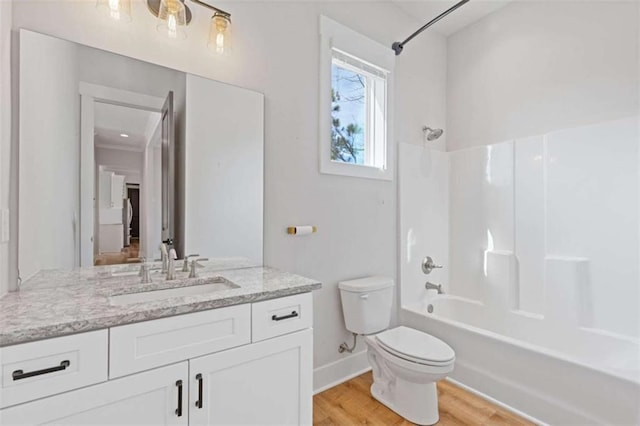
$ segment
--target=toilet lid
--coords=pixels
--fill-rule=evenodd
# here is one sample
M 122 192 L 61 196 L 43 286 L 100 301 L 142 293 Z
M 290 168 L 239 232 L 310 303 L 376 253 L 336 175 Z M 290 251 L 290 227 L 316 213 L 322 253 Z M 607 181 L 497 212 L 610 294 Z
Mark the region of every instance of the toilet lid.
M 377 341 L 388 351 L 402 358 L 419 363 L 436 365 L 450 363 L 455 357 L 455 353 L 451 347 L 441 340 L 428 334 L 408 327 L 400 326 L 376 335 Z

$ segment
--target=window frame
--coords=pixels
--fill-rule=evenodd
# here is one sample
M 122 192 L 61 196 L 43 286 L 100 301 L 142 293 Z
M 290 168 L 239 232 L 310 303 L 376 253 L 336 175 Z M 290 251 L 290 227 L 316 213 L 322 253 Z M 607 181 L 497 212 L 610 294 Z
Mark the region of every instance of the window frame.
M 394 180 L 394 163 L 395 145 L 392 140 L 393 130 L 392 118 L 393 114 L 393 69 L 395 65 L 395 55 L 391 48 L 372 40 L 365 36 L 326 17 L 320 15 L 320 58 L 319 141 L 320 173 L 373 179 Z M 366 154 L 373 157 L 373 165 L 349 163 L 331 160 L 331 141 L 332 119 L 331 108 L 332 68 L 334 61 L 334 51 L 343 56 L 348 56 L 361 63 L 380 70 L 386 73 L 384 94 L 376 93 L 376 83 L 369 89 L 374 93 L 367 93 L 367 96 L 384 96 L 385 111 L 382 113 L 386 120 L 369 120 L 377 102 L 367 102 L 367 125 L 366 132 L 383 132 L 383 144 L 378 140 L 373 149 L 365 149 Z M 371 80 L 382 79 L 364 70 L 365 74 L 371 74 Z M 373 142 L 371 138 L 365 136 L 365 144 Z M 363 71 L 353 67 L 356 72 L 362 73 Z M 380 134 L 373 134 L 373 138 L 380 137 Z

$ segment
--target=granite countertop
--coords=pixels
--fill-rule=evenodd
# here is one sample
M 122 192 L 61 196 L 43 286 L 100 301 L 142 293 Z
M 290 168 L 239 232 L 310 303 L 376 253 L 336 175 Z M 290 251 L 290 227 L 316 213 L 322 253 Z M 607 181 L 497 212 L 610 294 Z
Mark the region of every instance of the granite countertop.
M 190 280 L 187 273 L 181 272 L 182 262 L 176 263 L 177 279 L 168 282 L 158 269 L 152 271 L 150 284 L 141 284 L 137 273 L 139 265 L 124 265 L 80 268 L 69 271 L 44 271 L 24 282 L 19 291 L 9 293 L 0 298 L 0 347 L 37 340 L 82 332 L 222 307 L 258 301 L 307 292 L 322 287 L 318 281 L 266 267 L 255 265 L 245 259 L 237 258 L 225 258 L 202 262 L 204 268 L 198 270 L 199 278 Z M 222 286 L 221 290 L 193 295 L 118 305 L 113 304 L 110 297 L 119 295 L 203 284 L 213 277 L 222 277 L 232 284 Z M 159 268 L 159 264 L 153 264 L 153 268 Z

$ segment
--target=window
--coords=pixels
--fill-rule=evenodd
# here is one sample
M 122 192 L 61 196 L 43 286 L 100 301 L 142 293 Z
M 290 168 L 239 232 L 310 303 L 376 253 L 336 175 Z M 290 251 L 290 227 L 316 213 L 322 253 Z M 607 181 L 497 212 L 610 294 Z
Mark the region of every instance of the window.
M 332 125 L 331 130 L 331 160 L 381 168 L 385 168 L 386 126 L 386 73 L 338 51 L 333 50 L 331 77 L 331 95 L 332 99 L 331 110 Z
M 390 132 L 390 108 L 388 100 L 391 83 L 390 75 L 395 59 L 392 50 L 325 17 L 321 17 L 321 38 L 323 42 L 321 47 L 320 146 L 320 172 L 325 173 L 390 180 L 393 176 L 391 146 L 388 136 Z

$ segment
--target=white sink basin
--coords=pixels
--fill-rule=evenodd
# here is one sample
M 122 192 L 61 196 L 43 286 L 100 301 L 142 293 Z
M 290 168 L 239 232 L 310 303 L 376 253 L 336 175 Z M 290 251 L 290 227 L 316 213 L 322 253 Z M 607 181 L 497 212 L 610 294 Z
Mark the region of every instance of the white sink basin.
M 165 289 L 123 294 L 110 297 L 110 304 L 116 306 L 120 306 L 129 304 L 147 302 L 171 298 L 197 295 L 204 294 L 236 288 L 240 287 L 226 280 L 218 278 L 207 280 L 200 284 Z

